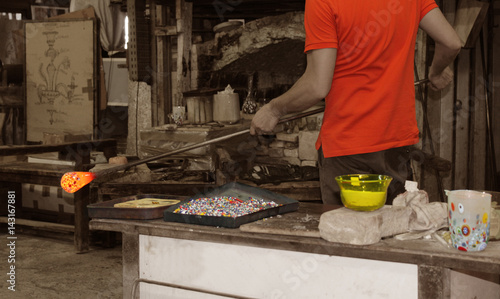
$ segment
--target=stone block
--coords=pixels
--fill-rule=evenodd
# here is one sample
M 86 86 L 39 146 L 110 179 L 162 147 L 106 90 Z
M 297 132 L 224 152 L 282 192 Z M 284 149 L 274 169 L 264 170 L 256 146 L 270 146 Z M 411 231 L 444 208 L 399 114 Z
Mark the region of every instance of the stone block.
M 315 147 L 315 143 L 317 139 L 319 132 L 320 131 L 302 131 L 298 133 L 299 143 L 299 159 L 302 160 L 310 160 L 317 161 L 318 157 L 317 151 Z
M 272 148 L 270 149 L 269 150 L 269 157 L 278 158 L 284 157 L 283 148 Z
M 256 155 L 261 156 L 265 156 L 269 155 L 269 148 L 264 146 L 261 146 L 256 148 Z
M 365 245 L 374 244 L 380 241 L 382 237 L 386 237 L 401 233 L 408 232 L 409 218 L 411 213 L 411 209 L 404 207 L 395 207 L 387 205 L 378 210 L 369 212 L 354 211 L 346 208 L 337 209 L 321 214 L 319 226 L 320 236 L 327 241 L 341 243 L 357 245 Z
M 298 143 L 292 142 L 284 142 L 284 148 L 287 149 L 293 149 L 298 148 Z
M 331 242 L 359 245 L 363 245 L 374 244 L 380 241 L 382 236 L 381 232 L 382 220 L 382 214 L 375 212 L 359 212 L 350 210 L 346 208 L 342 208 L 324 213 L 320 216 L 319 228 L 320 236 L 324 239 Z
M 289 133 L 285 133 L 281 132 L 283 133 L 277 133 L 276 135 L 276 139 L 279 140 L 287 142 L 298 142 L 299 138 L 299 133 L 293 133 L 287 134 Z
M 386 205 L 379 210 L 383 217 L 382 224 L 382 238 L 388 237 L 407 232 L 409 231 L 410 219 L 411 214 L 412 216 L 412 209 L 408 207 L 398 207 L 390 205 Z
M 216 34 L 215 40 L 210 43 L 217 47 L 220 53 L 216 53 L 217 59 L 213 61 L 212 70 L 220 70 L 239 59 L 247 55 L 256 53 L 262 49 L 266 49 L 267 54 L 270 50 L 273 55 L 257 55 L 253 56 L 251 61 L 260 64 L 267 61 L 266 67 L 271 73 L 274 69 L 266 56 L 275 57 L 287 55 L 298 55 L 302 52 L 295 53 L 292 51 L 274 53 L 274 47 L 267 47 L 270 45 L 281 44 L 283 40 L 290 42 L 296 42 L 298 45 L 303 44 L 305 34 L 303 26 L 303 12 L 283 14 L 275 17 L 268 17 L 245 23 L 243 27 L 220 34 Z M 288 60 L 296 57 L 287 57 Z M 249 61 L 245 61 L 247 65 Z M 276 42 L 281 40 L 281 43 Z
M 300 167 L 301 166 L 306 166 L 317 167 L 318 165 L 317 161 L 309 160 L 303 160 L 302 159 Z
M 277 124 L 273 131 L 276 134 L 281 133 L 285 131 L 285 127 L 283 123 L 278 123 L 280 124 Z
M 137 152 L 137 150 L 140 146 L 138 142 L 141 137 L 136 135 L 144 130 L 151 128 L 151 86 L 144 82 L 135 82 L 129 80 L 128 91 L 129 98 L 134 100 L 129 101 L 128 108 L 128 127 L 127 144 L 126 155 L 137 155 L 141 158 L 144 158 L 141 152 Z
M 284 148 L 285 146 L 285 142 L 283 141 L 276 140 L 272 142 L 269 145 L 270 148 Z
M 282 160 L 287 162 L 287 163 L 292 165 L 296 165 L 300 166 L 301 162 L 298 158 L 294 157 L 283 157 Z
M 268 156 L 258 156 L 260 155 L 256 156 L 254 160 L 254 164 L 276 165 L 285 165 L 289 164 L 289 163 L 283 160 L 281 159 L 283 158 L 272 158 Z
M 298 152 L 298 148 L 294 148 L 296 149 L 284 149 L 284 152 L 283 153 L 285 157 L 293 157 L 298 158 L 299 154 Z

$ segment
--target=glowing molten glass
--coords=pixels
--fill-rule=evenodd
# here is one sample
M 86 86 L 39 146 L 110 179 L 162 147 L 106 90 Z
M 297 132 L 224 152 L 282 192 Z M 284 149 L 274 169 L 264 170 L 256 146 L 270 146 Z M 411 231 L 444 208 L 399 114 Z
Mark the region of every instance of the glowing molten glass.
M 65 191 L 69 193 L 73 193 L 77 191 L 92 181 L 96 176 L 94 173 L 88 172 L 68 172 L 70 173 L 65 173 L 61 179 L 61 186 Z

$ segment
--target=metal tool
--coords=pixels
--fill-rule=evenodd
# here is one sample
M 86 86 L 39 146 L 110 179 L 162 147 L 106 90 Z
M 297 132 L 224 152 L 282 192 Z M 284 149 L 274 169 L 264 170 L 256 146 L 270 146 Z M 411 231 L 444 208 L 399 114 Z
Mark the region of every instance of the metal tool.
M 187 146 L 174 150 L 158 155 L 110 168 L 96 172 L 71 172 L 65 173 L 61 179 L 61 186 L 66 192 L 73 193 L 77 191 L 89 183 L 96 178 L 115 173 L 122 170 L 126 170 L 132 167 L 169 156 L 191 150 L 197 148 L 223 141 L 245 134 L 249 133 L 251 129 L 244 129 L 244 130 L 195 144 Z M 283 123 L 319 113 L 324 112 L 324 107 L 299 113 L 280 119 L 278 123 Z
M 418 80 L 414 82 L 414 86 L 418 86 L 429 82 L 431 81 L 428 79 L 421 79 L 423 80 Z

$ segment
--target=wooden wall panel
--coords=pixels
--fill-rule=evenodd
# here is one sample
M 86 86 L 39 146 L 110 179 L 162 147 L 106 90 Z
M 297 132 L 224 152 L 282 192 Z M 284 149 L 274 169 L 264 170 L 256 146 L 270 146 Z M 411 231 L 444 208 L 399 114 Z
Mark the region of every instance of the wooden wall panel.
M 468 0 L 460 0 L 456 12 L 456 22 L 454 23 L 454 27 L 458 34 L 462 42 L 462 46 L 466 48 L 471 48 L 475 47 L 481 29 L 486 19 L 489 5 L 488 1 Z
M 423 30 L 419 30 L 417 36 L 415 56 L 415 63 L 416 71 L 418 75 L 418 79 L 424 78 L 426 74 L 427 46 L 427 34 Z M 416 108 L 416 116 L 419 132 L 423 132 L 423 100 L 420 96 L 419 91 L 420 86 L 415 89 L 416 94 L 416 98 L 415 102 Z M 420 187 L 422 187 L 422 170 L 420 162 L 418 159 L 413 159 L 412 164 L 413 173 L 414 179 L 420 183 Z M 416 147 L 421 149 L 422 147 L 421 138 Z M 415 76 L 415 80 L 417 80 L 417 76 Z
M 468 148 L 469 134 L 469 86 L 470 56 L 470 49 L 462 49 L 462 50 L 457 59 L 457 70 L 456 74 L 457 78 L 457 86 L 455 108 L 455 127 L 454 146 L 455 151 L 454 158 L 453 185 L 454 189 L 467 189 L 468 173 L 469 147 Z
M 487 132 L 486 125 L 486 91 L 483 62 L 486 58 L 486 52 L 481 56 L 481 47 L 479 39 L 474 50 L 475 60 L 473 81 L 473 105 L 471 108 L 471 121 L 472 125 L 471 132 L 470 148 L 471 152 L 470 158 L 469 173 L 470 178 L 468 188 L 476 190 L 484 190 L 485 188 L 486 171 L 487 167 L 486 162 L 487 157 L 486 152 L 486 136 Z
M 454 113 L 455 91 L 455 81 L 450 86 L 441 91 L 440 108 L 440 125 L 441 131 L 439 142 L 439 156 L 449 161 L 453 161 L 453 151 Z M 456 5 L 455 1 L 444 1 L 442 10 L 446 18 L 450 24 L 454 24 L 455 18 Z M 442 180 L 443 188 L 449 190 L 452 188 L 452 177 L 451 172 L 447 173 L 442 173 Z M 455 64 L 449 65 L 454 72 L 455 70 Z
M 492 116 L 491 118 L 493 137 L 492 143 L 494 148 L 496 160 L 497 179 L 496 184 L 498 191 L 500 188 L 500 180 L 499 176 L 500 168 L 500 55 L 497 54 L 500 53 L 500 1 L 493 1 L 494 9 L 494 14 L 491 26 L 489 28 L 493 37 L 491 42 L 492 46 L 491 53 L 492 77 L 490 78 L 491 82 L 491 95 L 490 99 L 491 103 L 491 112 Z
M 176 0 L 176 7 L 177 31 L 178 32 L 177 47 L 177 59 L 176 86 L 177 90 L 174 90 L 174 98 L 182 98 L 182 93 L 190 90 L 191 76 L 190 67 L 190 57 L 192 41 L 192 8 L 193 4 L 189 3 L 184 0 Z

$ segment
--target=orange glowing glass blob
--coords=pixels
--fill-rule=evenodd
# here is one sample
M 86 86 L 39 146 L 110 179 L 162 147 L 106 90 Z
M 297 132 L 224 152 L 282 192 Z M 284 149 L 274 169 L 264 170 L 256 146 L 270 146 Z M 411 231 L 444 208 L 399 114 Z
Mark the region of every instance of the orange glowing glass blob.
M 68 172 L 70 173 L 65 173 L 61 179 L 61 186 L 65 191 L 69 193 L 73 193 L 77 191 L 92 181 L 96 177 L 95 173 L 87 172 Z

